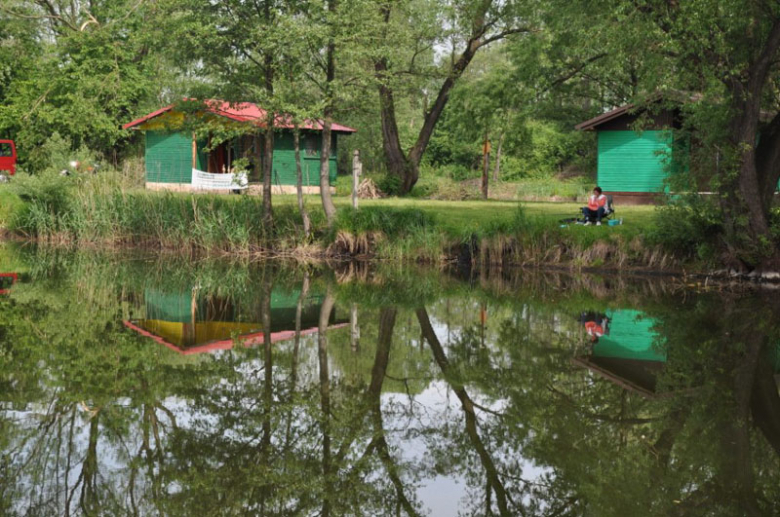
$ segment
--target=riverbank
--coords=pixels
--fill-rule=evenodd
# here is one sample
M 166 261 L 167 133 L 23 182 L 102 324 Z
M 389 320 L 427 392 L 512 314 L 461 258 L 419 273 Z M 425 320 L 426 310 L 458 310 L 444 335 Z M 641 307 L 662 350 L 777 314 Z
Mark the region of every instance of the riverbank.
M 339 212 L 334 226 L 328 227 L 317 196 L 305 198 L 314 231 L 306 236 L 294 196 L 274 196 L 274 227 L 263 226 L 261 198 L 241 195 L 180 194 L 152 192 L 108 182 L 57 180 L 45 182 L 32 179 L 0 187 L 0 222 L 9 236 L 57 246 L 100 247 L 133 247 L 193 255 L 303 258 L 345 260 L 378 260 L 420 262 L 438 264 L 455 262 L 470 266 L 549 266 L 573 269 L 593 268 L 707 272 L 714 266 L 685 240 L 670 241 L 666 219 L 652 206 L 616 206 L 617 215 L 623 225 L 590 227 L 560 222 L 577 215 L 580 204 L 502 201 L 445 201 L 399 198 L 361 200 L 358 211 L 351 209 L 348 197 L 335 197 Z M 697 234 L 697 228 L 684 228 L 688 234 Z

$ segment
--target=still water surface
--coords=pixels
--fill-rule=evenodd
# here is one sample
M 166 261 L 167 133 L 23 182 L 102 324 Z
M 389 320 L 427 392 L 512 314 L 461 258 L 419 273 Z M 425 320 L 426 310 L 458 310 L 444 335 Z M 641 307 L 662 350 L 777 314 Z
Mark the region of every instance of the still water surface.
M 63 253 L 3 248 L 0 257 L 0 515 L 547 515 L 780 515 L 780 294 L 697 292 L 669 280 L 541 274 L 518 270 L 467 276 L 430 269 L 344 266 L 337 268 L 245 264 Z

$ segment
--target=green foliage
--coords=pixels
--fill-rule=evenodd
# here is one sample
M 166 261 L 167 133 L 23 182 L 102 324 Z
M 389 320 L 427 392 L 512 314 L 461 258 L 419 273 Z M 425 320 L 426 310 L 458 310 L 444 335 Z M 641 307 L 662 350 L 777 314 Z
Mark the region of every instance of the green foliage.
M 592 134 L 573 131 L 556 122 L 529 119 L 521 126 L 512 127 L 518 133 L 511 139 L 507 137 L 506 144 L 507 159 L 503 166 L 502 178 L 508 179 L 549 177 L 562 173 L 566 167 L 582 170 L 594 170 L 595 142 Z
M 770 212 L 770 229 L 773 236 L 776 241 L 780 243 L 780 207 L 774 207 Z
M 380 177 L 377 183 L 377 187 L 384 193 L 393 196 L 398 195 L 401 190 L 402 184 L 402 180 L 398 176 L 390 174 L 385 174 Z
M 2 25 L 13 27 L 18 20 L 25 20 L 23 40 L 29 40 L 24 58 L 16 63 L 12 79 L 6 88 L 0 88 L 0 134 L 11 136 L 16 142 L 21 163 L 34 173 L 58 164 L 52 163 L 50 135 L 58 133 L 71 149 L 90 148 L 107 157 L 118 158 L 132 149 L 127 132 L 120 127 L 128 121 L 131 115 L 159 103 L 159 95 L 166 87 L 166 79 L 174 74 L 162 51 L 166 40 L 156 27 L 157 9 L 150 4 L 141 4 L 128 0 L 92 4 L 89 8 L 80 9 L 65 1 L 55 0 L 44 5 L 28 0 L 11 0 L 1 14 Z M 15 34 L 6 41 L 18 41 Z
M 26 203 L 25 211 L 19 214 L 17 219 L 12 222 L 12 226 L 27 231 L 29 227 L 20 227 L 14 226 L 26 219 L 35 220 L 47 227 L 55 227 L 62 218 L 67 216 L 68 211 L 71 206 L 72 197 L 77 187 L 78 179 L 61 175 L 53 171 L 49 171 L 34 175 L 24 174 L 17 175 L 9 186 L 9 190 Z M 49 219 L 45 224 L 42 218 Z
M 417 230 L 429 229 L 435 226 L 436 222 L 435 218 L 423 210 L 410 208 L 374 207 L 366 207 L 358 210 L 350 209 L 342 209 L 339 213 L 335 226 L 336 230 L 349 232 L 356 235 L 371 232 L 380 232 L 386 236 L 395 238 L 412 233 Z
M 721 212 L 712 200 L 695 195 L 691 195 L 677 199 L 658 209 L 655 226 L 649 233 L 648 237 L 651 242 L 657 242 L 672 251 L 683 256 L 705 260 L 712 260 L 719 243 L 718 239 L 723 235 L 723 221 Z
M 263 227 L 261 199 L 251 196 L 198 195 L 193 196 L 125 190 L 118 175 L 107 172 L 98 176 L 60 176 L 56 174 L 21 176 L 10 187 L 26 204 L 10 221 L 11 229 L 44 239 L 53 238 L 75 241 L 129 242 L 170 247 L 178 246 L 246 252 L 259 248 L 272 239 L 278 247 L 295 246 L 303 241 L 303 234 L 296 208 L 291 205 L 280 206 L 275 212 L 276 222 L 272 229 Z M 323 226 L 321 214 L 317 213 L 311 215 L 315 227 Z
M 66 170 L 72 173 L 91 167 L 100 166 L 97 154 L 83 145 L 74 150 L 70 141 L 55 131 L 52 135 L 43 142 L 29 157 L 27 161 L 27 167 L 31 173 L 57 173 Z M 79 167 L 72 167 L 71 162 L 77 162 Z

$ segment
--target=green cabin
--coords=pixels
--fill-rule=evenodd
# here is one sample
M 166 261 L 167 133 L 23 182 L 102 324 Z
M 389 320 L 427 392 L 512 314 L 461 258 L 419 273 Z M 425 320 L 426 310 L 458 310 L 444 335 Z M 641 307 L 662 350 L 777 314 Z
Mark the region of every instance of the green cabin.
M 673 150 L 674 133 L 680 126 L 679 109 L 662 109 L 655 114 L 630 104 L 600 115 L 577 125 L 576 130 L 596 131 L 598 143 L 597 183 L 607 193 L 639 200 L 643 198 L 651 199 L 654 195 L 664 191 L 666 174 L 676 165 Z
M 145 184 L 149 189 L 190 190 L 192 181 L 192 169 L 219 174 L 235 171 L 234 164 L 239 159 L 248 164 L 248 178 L 251 184 L 261 182 L 263 135 L 267 114 L 263 109 L 252 103 L 233 104 L 222 101 L 209 100 L 203 102 L 201 108 L 182 110 L 173 105 L 167 106 L 124 125 L 123 128 L 144 132 Z M 275 121 L 272 185 L 275 192 L 290 193 L 295 191 L 296 175 L 292 118 L 278 114 Z M 319 193 L 322 121 L 307 120 L 299 124 L 301 162 L 304 190 L 308 193 Z M 198 117 L 208 125 L 216 124 L 244 134 L 215 145 L 209 137 L 199 139 L 183 129 L 186 117 Z M 333 122 L 331 153 L 329 161 L 331 184 L 336 180 L 339 137 L 356 132 L 351 128 Z

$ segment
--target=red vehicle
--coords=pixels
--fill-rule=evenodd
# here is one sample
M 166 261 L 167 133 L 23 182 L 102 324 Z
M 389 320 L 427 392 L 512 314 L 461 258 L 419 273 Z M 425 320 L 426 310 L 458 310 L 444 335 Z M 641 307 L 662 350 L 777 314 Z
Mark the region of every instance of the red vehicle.
M 5 172 L 9 175 L 14 175 L 15 171 L 17 156 L 15 146 L 13 140 L 0 140 L 0 173 Z
M 11 288 L 16 282 L 18 278 L 17 273 L 0 273 L 0 295 L 8 294 Z

